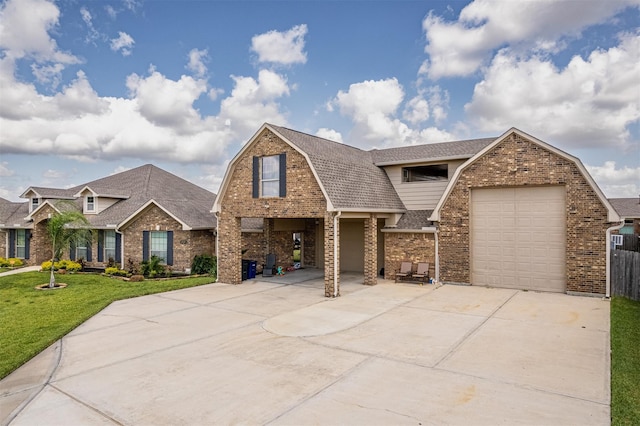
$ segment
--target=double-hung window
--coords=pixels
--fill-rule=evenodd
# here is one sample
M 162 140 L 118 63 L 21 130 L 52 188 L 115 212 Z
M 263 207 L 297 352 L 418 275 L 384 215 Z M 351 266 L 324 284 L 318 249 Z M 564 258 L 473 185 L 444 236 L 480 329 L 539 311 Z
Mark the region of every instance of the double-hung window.
M 88 242 L 85 240 L 86 241 L 79 240 L 75 248 L 75 259 L 81 260 L 80 259 L 88 260 L 89 258 L 88 252 L 89 248 Z
M 87 196 L 86 201 L 86 211 L 89 212 L 94 212 L 95 210 L 95 198 L 92 196 Z
M 15 256 L 20 259 L 24 259 L 26 255 L 26 229 L 16 229 L 16 233 Z
M 275 156 L 261 157 L 261 193 L 262 197 L 279 197 L 279 181 L 280 167 L 279 156 Z
M 104 230 L 104 259 L 112 259 L 116 260 L 116 235 L 115 231 L 111 230 Z
M 283 154 L 259 157 L 253 157 L 253 198 L 286 197 L 286 154 Z
M 151 231 L 150 234 L 150 256 L 156 256 L 161 259 L 163 264 L 167 262 L 167 231 Z
M 35 197 L 34 197 L 32 198 L 31 199 L 31 210 L 29 211 L 33 211 L 36 210 L 39 205 L 39 199 Z

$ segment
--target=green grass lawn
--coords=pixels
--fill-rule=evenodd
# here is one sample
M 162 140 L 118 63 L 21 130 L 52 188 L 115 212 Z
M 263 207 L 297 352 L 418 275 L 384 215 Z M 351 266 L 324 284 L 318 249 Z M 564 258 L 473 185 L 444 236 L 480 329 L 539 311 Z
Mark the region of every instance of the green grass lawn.
M 95 274 L 69 274 L 56 276 L 56 281 L 68 284 L 67 288 L 56 290 L 36 290 L 35 286 L 49 282 L 49 272 L 28 272 L 0 277 L 0 346 L 0 379 L 4 377 L 114 301 L 144 295 L 162 292 L 210 283 L 215 279 L 211 277 L 185 278 L 159 281 L 146 281 L 131 283 Z
M 611 385 L 612 401 L 611 406 L 612 426 L 640 425 L 640 302 L 620 297 L 612 298 L 611 307 Z

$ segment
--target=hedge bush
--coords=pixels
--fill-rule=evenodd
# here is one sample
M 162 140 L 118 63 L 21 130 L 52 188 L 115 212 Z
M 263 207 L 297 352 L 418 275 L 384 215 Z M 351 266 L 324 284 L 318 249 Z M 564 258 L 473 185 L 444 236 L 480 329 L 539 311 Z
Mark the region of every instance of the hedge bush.
M 82 265 L 77 262 L 69 260 L 65 260 L 63 259 L 53 264 L 54 271 L 61 270 L 59 269 L 64 269 L 69 272 L 76 272 L 82 270 Z M 51 271 L 51 261 L 46 261 L 41 264 L 41 271 Z
M 20 267 L 24 265 L 24 263 L 22 259 L 16 258 L 6 258 L 0 257 L 0 267 Z

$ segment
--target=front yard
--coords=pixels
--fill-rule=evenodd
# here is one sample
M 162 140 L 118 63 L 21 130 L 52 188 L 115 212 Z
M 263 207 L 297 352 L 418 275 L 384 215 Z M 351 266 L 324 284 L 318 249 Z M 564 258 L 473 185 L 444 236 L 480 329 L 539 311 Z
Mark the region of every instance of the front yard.
M 49 282 L 49 272 L 28 272 L 0 277 L 0 365 L 0 380 L 4 377 L 114 301 L 134 297 L 211 283 L 215 278 L 209 277 L 186 278 L 158 281 L 127 282 L 99 275 L 87 274 L 69 274 L 56 276 L 56 281 L 68 284 L 68 288 L 57 290 L 35 290 L 35 286 Z
M 619 297 L 612 298 L 611 311 L 611 389 L 612 399 L 611 406 L 612 426 L 640 425 L 640 302 Z

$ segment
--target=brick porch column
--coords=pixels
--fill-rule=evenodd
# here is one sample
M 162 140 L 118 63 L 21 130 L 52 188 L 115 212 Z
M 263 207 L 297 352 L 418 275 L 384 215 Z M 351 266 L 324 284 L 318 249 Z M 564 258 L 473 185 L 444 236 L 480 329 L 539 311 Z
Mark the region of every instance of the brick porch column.
M 337 222 L 337 225 L 334 230 L 334 218 L 336 213 L 330 212 L 326 212 L 324 222 L 324 269 L 325 273 L 324 277 L 325 289 L 325 297 L 332 297 L 339 296 L 340 265 L 339 261 L 340 257 L 339 236 L 339 218 Z M 337 293 L 334 292 L 334 265 L 337 266 L 338 273 L 336 278 L 337 286 Z M 334 241 L 338 244 L 337 256 L 334 256 Z
M 364 285 L 377 285 L 377 216 L 371 213 L 370 218 L 364 220 Z
M 240 284 L 242 281 L 241 231 L 240 218 L 228 215 L 222 211 L 218 223 L 219 252 L 218 255 L 218 281 L 223 283 L 232 284 Z

